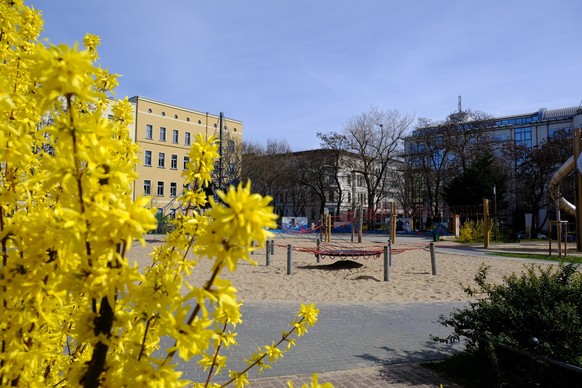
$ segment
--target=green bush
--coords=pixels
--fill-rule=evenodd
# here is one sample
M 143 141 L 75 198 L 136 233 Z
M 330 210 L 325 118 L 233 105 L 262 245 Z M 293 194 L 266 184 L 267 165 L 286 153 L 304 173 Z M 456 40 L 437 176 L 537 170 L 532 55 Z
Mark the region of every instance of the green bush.
M 570 376 L 566 370 L 552 366 L 547 360 L 555 360 L 582 368 L 582 275 L 575 264 L 563 264 L 545 269 L 531 265 L 525 273 L 505 278 L 504 283 L 498 285 L 487 282 L 488 267 L 482 266 L 475 278 L 476 287 L 465 287 L 465 292 L 476 300 L 465 308 L 456 310 L 448 316 L 440 316 L 439 323 L 453 328 L 453 333 L 445 338 L 433 337 L 438 342 L 454 342 L 466 337 L 466 349 L 469 354 L 483 359 L 483 372 L 489 376 L 489 384 L 501 386 L 511 380 L 510 386 L 530 386 L 538 383 L 544 386 L 569 386 L 570 382 L 581 380 L 582 375 Z

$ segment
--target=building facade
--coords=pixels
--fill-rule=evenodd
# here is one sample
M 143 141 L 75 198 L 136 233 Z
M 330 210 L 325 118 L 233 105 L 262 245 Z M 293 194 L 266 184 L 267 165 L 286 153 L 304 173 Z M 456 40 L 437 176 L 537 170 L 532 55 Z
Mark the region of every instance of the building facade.
M 202 112 L 180 107 L 138 96 L 129 99 L 135 110 L 134 126 L 131 130 L 131 136 L 140 147 L 139 156 L 142 162 L 135 167 L 139 177 L 134 183 L 134 197 L 142 195 L 151 196 L 152 200 L 152 206 L 156 207 L 166 214 L 176 210 L 181 205 L 175 201 L 183 191 L 183 181 L 182 174 L 188 162 L 188 152 L 197 135 L 202 134 L 206 139 L 214 135 L 218 139 L 222 138 L 221 152 L 225 161 L 228 153 L 239 152 L 240 148 L 235 145 L 242 143 L 243 129 L 242 121 Z M 224 169 L 232 169 L 232 166 L 221 166 L 218 162 L 216 167 Z
M 330 214 L 339 222 L 360 205 L 366 210 L 368 206 L 368 190 L 360 156 L 351 152 L 325 149 L 312 150 L 271 155 L 244 155 L 245 178 L 252 179 L 254 189 L 264 195 L 270 195 L 273 199 L 274 211 L 281 217 L 305 217 L 310 224 L 318 223 L 323 214 Z M 396 197 L 394 182 L 400 174 L 403 164 L 403 159 L 393 159 L 388 166 L 389 171 L 375 196 L 376 202 L 372 213 L 380 222 L 384 222 L 385 214 Z M 374 179 L 370 175 L 367 179 Z M 369 170 L 369 174 L 375 173 Z
M 569 107 L 571 108 L 551 109 L 542 108 L 535 112 L 510 116 L 494 118 L 494 124 L 490 129 L 496 139 L 506 141 L 511 141 L 518 145 L 523 145 L 529 148 L 536 146 L 551 137 L 559 130 L 564 130 L 571 131 L 582 126 L 582 107 Z
M 550 139 L 559 131 L 564 131 L 572 135 L 574 129 L 582 127 L 582 107 L 567 107 L 569 108 L 549 109 L 543 108 L 532 112 L 507 116 L 482 118 L 478 126 L 473 125 L 471 121 L 460 123 L 450 120 L 462 130 L 445 132 L 448 136 L 452 133 L 457 135 L 462 134 L 464 128 L 480 132 L 482 136 L 473 138 L 472 141 L 478 142 L 487 138 L 494 141 L 495 147 L 507 145 L 517 148 L 531 149 L 540 145 Z M 406 158 L 410 166 L 418 168 L 420 157 L 426 157 L 427 152 L 438 155 L 430 160 L 440 162 L 434 163 L 432 168 L 436 171 L 446 162 L 445 150 L 446 146 L 442 138 L 441 125 L 429 126 L 417 128 L 406 141 Z M 427 221 L 436 214 L 442 214 L 446 220 L 450 215 L 446 208 L 446 204 L 441 200 L 439 210 L 428 204 L 426 189 L 430 184 L 426 179 L 426 171 L 424 181 L 419 180 L 416 200 L 418 212 L 414 215 Z M 507 168 L 510 172 L 510 189 L 507 194 L 509 205 L 505 221 L 511 224 L 516 221 L 512 218 L 516 207 L 515 200 L 517 196 L 515 183 L 517 169 L 520 165 L 521 161 L 517 159 Z M 538 221 L 547 218 L 549 208 L 543 208 L 537 216 Z M 427 146 L 427 139 L 432 139 L 432 145 Z M 432 193 L 432 201 L 437 193 Z M 439 147 L 442 141 L 443 147 Z

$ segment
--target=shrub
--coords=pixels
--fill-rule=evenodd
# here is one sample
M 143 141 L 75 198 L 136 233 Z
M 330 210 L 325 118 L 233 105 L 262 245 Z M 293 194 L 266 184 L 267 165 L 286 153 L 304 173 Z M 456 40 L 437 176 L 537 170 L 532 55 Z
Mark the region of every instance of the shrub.
M 483 221 L 474 221 L 470 220 L 472 221 L 467 221 L 460 227 L 460 231 L 458 240 L 462 242 L 476 242 L 483 241 Z
M 156 219 L 147 197 L 132 198 L 137 148 L 127 130 L 133 119 L 132 108 L 126 99 L 112 104 L 112 119 L 104 119 L 108 93 L 117 85 L 116 75 L 96 66 L 98 37 L 86 35 L 83 50 L 62 45 L 45 47 L 37 41 L 43 23 L 39 13 L 17 1 L 0 0 L 0 212 L 0 385 L 21 386 L 183 386 L 187 384 L 176 369 L 175 357 L 186 361 L 196 357 L 208 371 L 207 387 L 214 372 L 226 367 L 226 358 L 219 354 L 219 349 L 237 344 L 231 328 L 242 321 L 235 287 L 221 274 L 235 270 L 240 259 L 255 264 L 249 254 L 270 235 L 266 228 L 276 226 L 270 198 L 251 193 L 250 183 L 220 192 L 221 204 L 211 200 L 207 210 L 204 188 L 209 185 L 218 147 L 216 141 L 199 136 L 189 152 L 190 163 L 183 176 L 187 186 L 181 199 L 187 210 L 175 218 L 171 233 L 153 254 L 147 270 L 130 264 L 126 255 L 135 240 L 144 243 L 144 234 L 156 228 Z M 283 334 L 280 342 L 259 348 L 248 363 L 263 368 L 280 358 L 294 342 L 293 335 L 302 335 L 317 319 L 318 310 L 312 305 L 302 305 L 289 331 Z M 201 260 L 212 260 L 213 266 L 204 284 L 189 284 L 187 277 Z M 248 384 L 246 371 L 231 371 L 232 380 L 238 387 Z M 172 338 L 173 346 L 160 350 L 161 337 Z
M 483 266 L 475 277 L 476 287 L 466 287 L 465 292 L 470 296 L 476 298 L 468 307 L 454 311 L 450 316 L 440 316 L 440 323 L 453 328 L 453 333 L 445 338 L 433 338 L 442 342 L 458 341 L 465 337 L 467 352 L 474 354 L 484 353 L 487 357 L 490 368 L 486 373 L 494 375 L 497 370 L 503 378 L 508 379 L 510 369 L 517 379 L 525 383 L 531 370 L 531 359 L 519 356 L 519 351 L 529 352 L 537 363 L 536 368 L 540 373 L 533 377 L 540 379 L 553 379 L 557 381 L 569 378 L 563 369 L 556 369 L 547 362 L 548 359 L 564 362 L 582 368 L 582 283 L 582 275 L 575 264 L 563 264 L 545 269 L 531 265 L 526 272 L 518 276 L 514 274 L 504 279 L 504 283 L 497 285 L 487 282 L 487 267 Z M 518 353 L 503 349 L 505 345 L 518 350 Z

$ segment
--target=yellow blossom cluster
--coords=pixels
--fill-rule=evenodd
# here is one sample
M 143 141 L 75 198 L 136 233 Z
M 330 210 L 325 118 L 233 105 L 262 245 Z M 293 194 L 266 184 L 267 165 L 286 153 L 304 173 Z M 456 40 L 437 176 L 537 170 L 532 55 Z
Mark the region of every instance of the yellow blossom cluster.
M 201 365 L 210 370 L 207 381 L 194 386 L 214 386 L 210 376 L 226 367 L 226 358 L 219 354 L 221 348 L 236 345 L 236 334 L 229 329 L 243 322 L 234 286 L 221 276 L 222 270 L 235 271 L 239 260 L 250 261 L 251 250 L 263 245 L 275 220 L 269 197 L 252 194 L 250 182 L 218 193 L 220 200 L 207 199 L 203 191 L 210 183 L 218 146 L 214 138 L 207 141 L 199 137 L 190 151 L 190 161 L 184 178 L 187 185 L 181 200 L 184 205 L 164 243 L 153 252 L 151 265 L 144 269 L 130 264 L 126 254 L 135 240 L 144 243 L 144 235 L 156 228 L 156 219 L 148 197 L 135 197 L 131 189 L 136 178 L 137 148 L 127 131 L 133 120 L 132 108 L 127 99 L 114 101 L 110 98 L 117 83 L 117 76 L 97 66 L 99 38 L 88 34 L 83 41 L 84 48 L 41 44 L 38 39 L 42 26 L 41 14 L 19 0 L 0 0 L 0 384 L 22 386 L 129 386 L 137 383 L 145 386 L 176 387 L 188 384 L 176 369 L 175 355 L 186 361 L 197 356 Z M 250 366 L 266 367 L 266 361 L 277 361 L 294 342 L 291 334 L 302 335 L 317 319 L 318 310 L 313 306 L 302 306 L 298 318 L 279 342 L 263 347 L 251 358 Z M 204 284 L 190 284 L 187 279 L 200 260 L 213 260 L 212 270 Z M 237 387 L 248 385 L 246 371 L 230 372 Z M 174 344 L 165 349 L 160 346 L 162 337 L 171 338 Z M 112 118 L 104 113 L 110 107 Z

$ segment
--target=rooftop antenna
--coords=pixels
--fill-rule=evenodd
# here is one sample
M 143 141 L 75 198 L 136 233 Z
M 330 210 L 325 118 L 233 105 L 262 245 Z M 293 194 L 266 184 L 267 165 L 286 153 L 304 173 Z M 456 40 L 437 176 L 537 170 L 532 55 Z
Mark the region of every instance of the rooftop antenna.
M 462 101 L 461 103 L 462 99 L 460 95 L 458 97 L 458 109 L 460 114 L 462 111 Z

